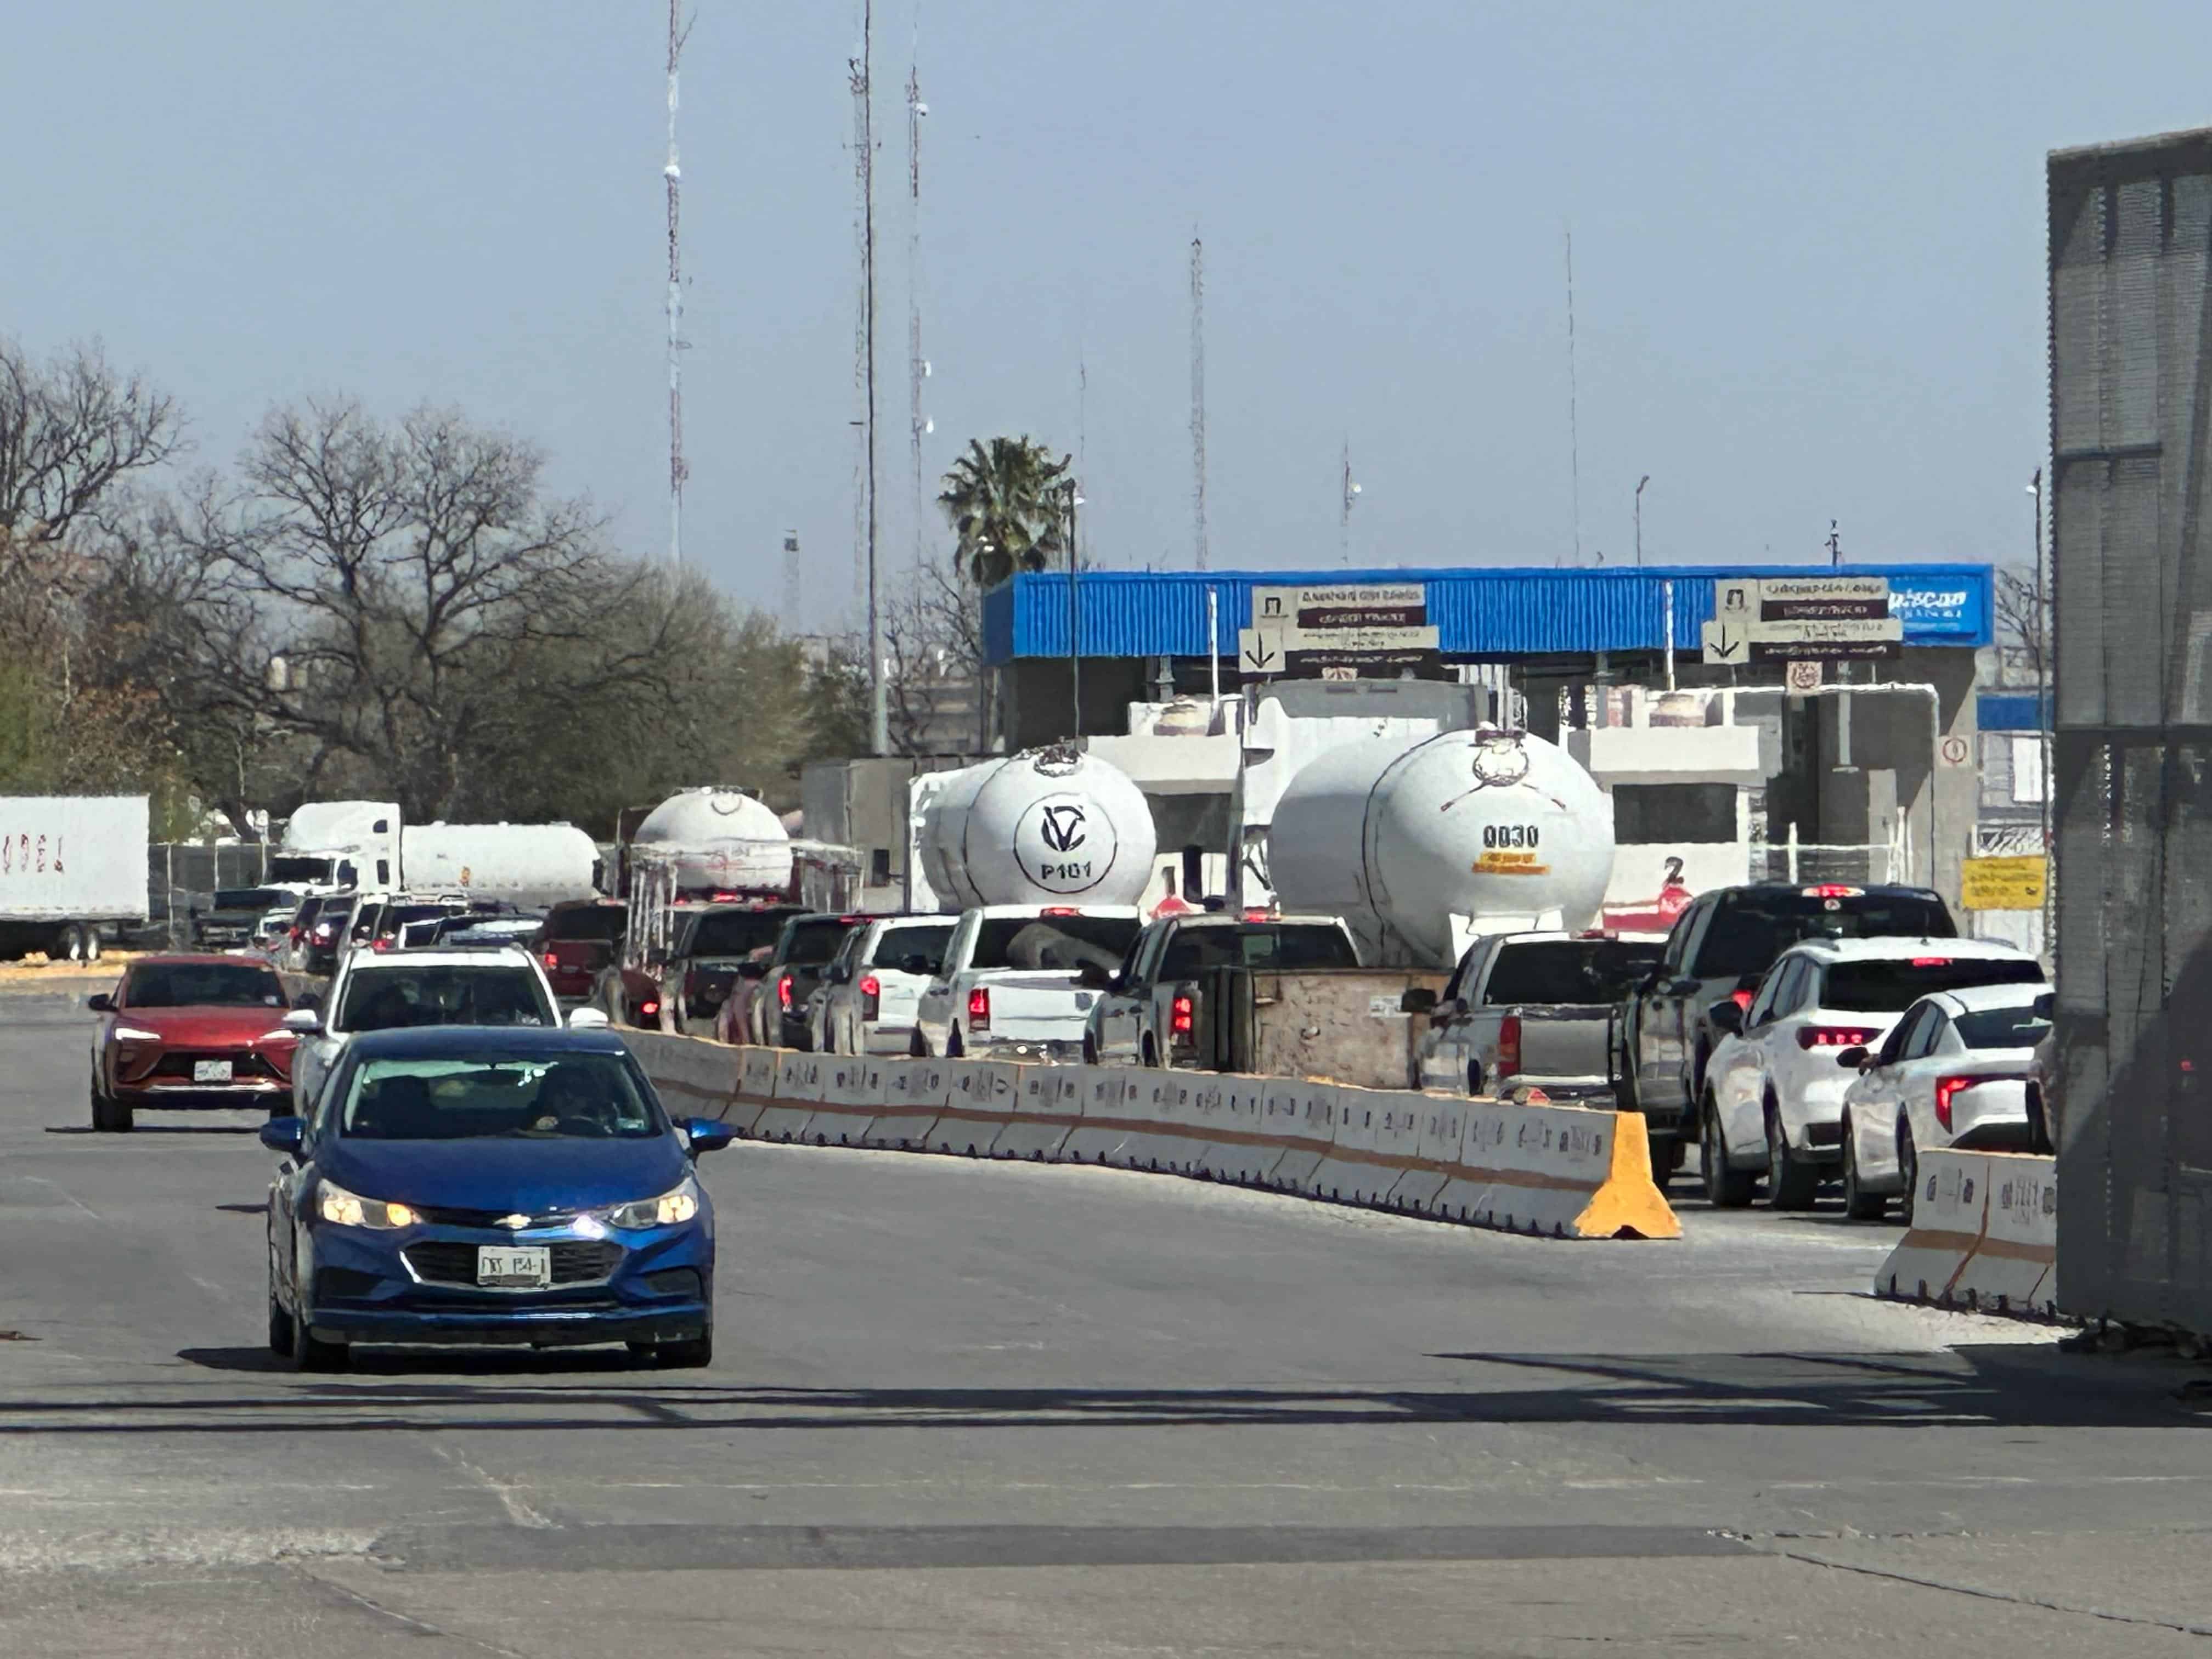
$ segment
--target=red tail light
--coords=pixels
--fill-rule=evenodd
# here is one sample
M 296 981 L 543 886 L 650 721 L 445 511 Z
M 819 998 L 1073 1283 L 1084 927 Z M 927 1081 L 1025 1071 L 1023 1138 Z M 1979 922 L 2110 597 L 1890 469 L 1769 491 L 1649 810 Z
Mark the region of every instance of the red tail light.
M 1754 993 L 1748 990 L 1739 989 L 1730 993 L 1730 998 L 1741 1010 L 1747 1012 L 1750 1006 L 1754 1000 Z
M 793 1005 L 792 981 L 788 974 L 779 976 L 776 986 L 780 1008 L 787 1012 Z
M 544 967 L 550 970 L 557 970 L 562 965 L 556 951 L 550 948 L 544 952 L 542 960 Z
M 1953 1103 L 1957 1093 L 1984 1079 L 1968 1077 L 1947 1077 L 1937 1079 L 1935 1087 L 1935 1113 L 1938 1124 L 1948 1133 L 1953 1129 Z
M 1498 1041 L 1496 1073 L 1500 1078 L 1517 1074 L 1521 1067 L 1522 1021 L 1517 1014 L 1509 1013 L 1501 1021 Z
M 1876 1033 L 1874 1030 L 1857 1028 L 1835 1028 L 1808 1026 L 1799 1029 L 1797 1041 L 1801 1048 L 1809 1050 L 1826 1048 L 1842 1048 L 1867 1045 L 1875 1040 Z
M 1194 1000 L 1188 994 L 1178 994 L 1173 999 L 1170 1010 L 1170 1038 L 1188 1041 L 1194 1036 Z
M 1863 890 L 1853 885 L 1836 884 L 1821 884 L 1802 890 L 1803 896 L 1820 898 L 1843 898 L 1862 896 Z
M 969 1023 L 971 1030 L 988 1030 L 990 1023 L 990 998 L 988 988 L 978 988 L 971 990 L 968 1003 Z
M 647 1000 L 640 1004 L 640 1013 L 645 1018 L 650 1018 L 657 1017 L 660 1006 L 657 1000 Z
M 1951 965 L 1953 959 L 1948 957 L 1929 956 L 1911 958 L 1911 965 L 1917 968 Z
M 1071 916 L 1081 914 L 1079 907 L 1064 906 L 1042 908 L 1040 914 L 1045 916 Z
M 861 1015 L 864 1019 L 873 1019 L 878 1016 L 880 1006 L 880 981 L 877 975 L 871 974 L 860 977 L 858 987 L 861 1000 Z

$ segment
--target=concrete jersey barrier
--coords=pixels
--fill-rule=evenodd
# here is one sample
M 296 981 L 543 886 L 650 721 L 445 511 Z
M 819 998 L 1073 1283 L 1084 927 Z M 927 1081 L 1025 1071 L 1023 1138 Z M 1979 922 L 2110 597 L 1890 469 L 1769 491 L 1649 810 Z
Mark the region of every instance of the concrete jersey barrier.
M 1912 1224 L 1875 1276 L 1878 1296 L 2024 1316 L 2056 1317 L 2057 1177 L 2054 1158 L 2016 1154 L 1929 1150 L 1918 1155 Z
M 1641 1116 L 1558 1105 L 1529 1105 L 1291 1079 L 969 1060 L 898 1060 L 738 1048 L 643 1033 L 624 1034 L 651 1074 L 689 1101 L 720 1104 L 720 1114 L 757 1138 L 1042 1161 L 1105 1163 L 1132 1170 L 1170 1172 L 1559 1238 L 1676 1238 L 1680 1224 L 1653 1179 Z M 2018 1214 L 2004 1206 L 1980 1232 L 1985 1261 L 2013 1262 L 2015 1277 L 1984 1292 L 2020 1301 L 2043 1283 L 2030 1215 L 2045 1200 L 2021 1186 Z

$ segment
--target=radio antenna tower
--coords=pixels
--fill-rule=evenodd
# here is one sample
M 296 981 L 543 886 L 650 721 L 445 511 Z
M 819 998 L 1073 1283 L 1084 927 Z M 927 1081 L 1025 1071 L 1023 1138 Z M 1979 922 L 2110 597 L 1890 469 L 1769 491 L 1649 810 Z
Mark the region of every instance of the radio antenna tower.
M 855 510 L 865 578 L 871 696 L 871 751 L 879 756 L 889 750 L 887 689 L 884 678 L 884 641 L 878 552 L 878 460 L 875 332 L 877 317 L 872 175 L 873 151 L 872 95 L 872 0 L 862 0 L 860 55 L 848 62 L 854 111 L 860 278 L 856 369 L 862 393 L 861 444 L 861 486 Z
M 682 564 L 682 497 L 689 467 L 684 455 L 680 356 L 686 344 L 681 337 L 682 289 L 679 232 L 681 173 L 678 142 L 678 71 L 680 54 L 691 27 L 680 20 L 680 0 L 670 0 L 666 58 L 667 153 L 665 169 L 668 270 L 666 302 L 670 453 L 670 556 L 672 565 Z
M 921 119 L 928 112 L 921 98 L 918 75 L 920 0 L 916 0 L 907 94 L 907 137 L 909 184 L 908 264 L 909 371 L 909 420 L 914 556 L 917 568 L 924 562 L 926 539 L 923 439 L 933 428 L 923 413 L 923 383 L 930 375 L 930 365 L 923 356 L 921 328 L 921 265 L 920 134 Z
M 1195 229 L 1190 246 L 1189 279 L 1191 309 L 1191 404 L 1190 424 L 1194 468 L 1194 568 L 1201 571 L 1208 568 L 1208 544 L 1206 519 L 1206 467 L 1205 419 L 1205 360 L 1203 331 L 1203 246 Z

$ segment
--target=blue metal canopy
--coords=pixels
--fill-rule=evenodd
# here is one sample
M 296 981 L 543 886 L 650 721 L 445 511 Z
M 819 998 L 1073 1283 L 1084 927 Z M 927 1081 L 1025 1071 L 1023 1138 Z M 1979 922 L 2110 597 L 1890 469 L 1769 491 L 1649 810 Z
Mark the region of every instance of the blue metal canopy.
M 1310 585 L 1422 583 L 1426 591 L 1428 620 L 1439 628 L 1443 654 L 1468 660 L 1661 649 L 1666 645 L 1666 584 L 1674 583 L 1674 648 L 1692 653 L 1700 648 L 1701 624 L 1714 615 L 1714 583 L 1751 577 L 1883 576 L 1889 581 L 1893 614 L 1902 617 L 1906 646 L 1977 647 L 1991 642 L 1992 568 L 1969 564 L 1848 565 L 1838 569 L 1801 564 L 1626 568 L 1398 568 L 1194 572 L 1085 571 L 1080 579 L 1081 651 L 1091 658 L 1208 655 L 1207 593 L 1217 595 L 1218 653 L 1233 657 L 1239 629 L 1250 624 L 1254 587 Z M 1065 572 L 1020 574 L 983 596 L 984 657 L 994 667 L 1021 658 L 1067 656 L 1069 647 L 1069 585 Z

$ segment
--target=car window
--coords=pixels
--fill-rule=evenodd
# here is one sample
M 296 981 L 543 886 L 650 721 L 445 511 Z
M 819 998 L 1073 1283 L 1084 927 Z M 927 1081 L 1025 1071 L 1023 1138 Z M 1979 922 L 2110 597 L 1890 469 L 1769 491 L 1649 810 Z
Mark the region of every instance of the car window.
M 123 1006 L 142 1010 L 214 1006 L 283 1008 L 286 1003 L 282 983 L 274 971 L 243 962 L 143 963 L 131 969 L 124 983 Z
M 899 969 L 908 957 L 925 956 L 933 968 L 941 962 L 955 929 L 951 921 L 915 926 L 902 926 L 886 928 L 878 939 L 869 959 L 873 964 Z
M 832 959 L 846 935 L 856 924 L 841 917 L 802 918 L 790 922 L 781 948 L 781 965 L 802 968 L 823 966 Z
M 1901 1023 L 1894 1052 L 1894 1061 L 1901 1063 L 1923 1057 L 1931 1051 L 1936 1032 L 1939 1030 L 1942 1015 L 1933 1004 L 1922 1003 L 1909 1012 Z
M 1510 941 L 1501 944 L 1482 991 L 1483 1003 L 1592 1004 L 1622 1000 L 1647 974 L 1659 951 L 1652 943 L 1601 939 L 1576 939 Z
M 1931 955 L 1904 959 L 1847 961 L 1832 964 L 1827 970 L 1821 1006 L 1831 1010 L 1855 1012 L 1899 1012 L 1929 994 L 1982 985 L 2041 983 L 2043 975 L 2039 964 L 2029 958 L 1952 957 Z
M 1706 980 L 1764 972 L 1782 952 L 1800 940 L 1826 938 L 1921 937 L 1946 939 L 1955 936 L 1955 925 L 1939 898 L 1907 894 L 1824 894 L 1817 889 L 1735 891 L 1716 905 L 1713 922 L 1696 947 L 1690 974 Z
M 1170 921 L 1144 927 L 1129 946 L 1133 966 L 1127 975 L 1128 983 L 1151 984 L 1157 977 L 1157 965 L 1179 927 Z
M 739 909 L 710 911 L 696 917 L 684 953 L 696 957 L 742 957 L 759 947 L 774 944 L 788 917 L 788 912 Z
M 627 906 L 591 904 L 551 913 L 544 925 L 546 941 L 596 941 L 611 943 L 620 940 L 626 928 Z
M 219 910 L 243 910 L 264 911 L 290 901 L 292 895 L 280 889 L 252 888 L 249 889 L 218 890 L 212 896 L 213 908 Z
M 975 969 L 1076 969 L 1091 962 L 1110 970 L 1115 968 L 1143 925 L 1138 918 L 1049 913 L 1035 918 L 1018 916 L 982 919 L 970 963 Z
M 1774 1010 L 1788 982 L 1793 976 L 1799 964 L 1798 958 L 1790 958 L 1779 963 L 1766 974 L 1746 1013 L 1743 1024 L 1747 1030 L 1763 1024 L 1775 1017 Z
M 1717 907 L 1717 900 L 1695 901 L 1670 933 L 1668 945 L 1670 976 L 1681 977 L 1687 972 L 1686 964 L 1695 959 L 1700 950 L 1711 918 Z
M 1961 1014 L 1952 1022 L 1966 1047 L 1971 1049 L 1996 1049 L 2034 1047 L 2050 1034 L 2053 1025 L 2049 1009 L 2043 1006 L 2045 999 L 2038 999 L 2035 1003 L 2015 1007 L 1978 1010 Z
M 336 1121 L 342 1137 L 392 1140 L 490 1139 L 649 1139 L 664 1132 L 663 1121 L 621 1055 L 570 1053 L 558 1056 L 495 1059 L 369 1059 L 353 1068 Z
M 333 1028 L 348 1033 L 433 1025 L 556 1025 L 559 1022 L 545 1000 L 536 973 L 513 963 L 425 964 L 393 961 L 349 975 Z
M 1480 939 L 1468 948 L 1460 959 L 1439 998 L 1440 1001 L 1466 999 L 1471 988 L 1478 981 L 1482 961 L 1490 951 L 1493 940 Z
M 1180 928 L 1166 950 L 1158 977 L 1169 980 L 1185 979 L 1212 967 L 1233 966 L 1291 971 L 1358 967 L 1358 959 L 1342 930 L 1328 924 L 1243 923 Z

